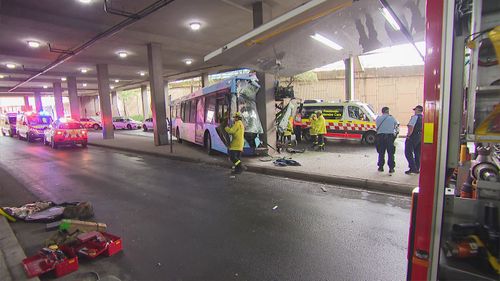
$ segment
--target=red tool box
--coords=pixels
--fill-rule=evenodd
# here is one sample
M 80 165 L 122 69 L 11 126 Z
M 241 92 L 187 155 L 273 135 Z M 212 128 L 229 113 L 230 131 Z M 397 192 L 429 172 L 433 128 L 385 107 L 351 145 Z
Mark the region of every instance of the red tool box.
M 105 232 L 91 231 L 93 232 L 84 233 L 77 236 L 78 241 L 69 247 L 74 255 L 78 254 L 92 259 L 102 254 L 109 257 L 117 253 L 122 250 L 122 242 L 120 237 Z
M 78 257 L 69 249 L 62 246 L 59 250 L 52 250 L 48 248 L 44 248 L 37 254 L 33 256 L 27 258 L 22 261 L 23 266 L 29 278 L 41 275 L 52 271 L 56 277 L 60 277 L 75 271 L 78 269 Z

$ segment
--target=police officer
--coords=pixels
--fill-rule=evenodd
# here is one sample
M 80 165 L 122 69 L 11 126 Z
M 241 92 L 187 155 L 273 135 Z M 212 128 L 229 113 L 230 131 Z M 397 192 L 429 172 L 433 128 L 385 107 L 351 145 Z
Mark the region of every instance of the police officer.
M 229 148 L 229 156 L 234 168 L 233 173 L 241 173 L 242 169 L 241 154 L 243 150 L 244 140 L 244 126 L 242 120 L 241 122 L 242 117 L 240 112 L 236 112 L 233 116 L 234 122 L 231 127 L 225 127 L 225 131 L 232 136 Z
M 420 171 L 420 157 L 422 128 L 423 108 L 421 105 L 417 105 L 414 109 L 414 115 L 410 119 L 408 126 L 408 131 L 406 140 L 405 145 L 405 156 L 408 162 L 409 170 L 405 171 L 405 174 L 418 174 Z
M 376 127 L 377 131 L 376 142 L 376 147 L 378 154 L 378 171 L 383 172 L 384 170 L 383 168 L 385 164 L 385 156 L 386 150 L 388 155 L 388 159 L 389 173 L 395 173 L 395 162 L 394 158 L 395 152 L 395 147 L 394 143 L 396 136 L 395 134 L 398 122 L 393 116 L 389 114 L 389 107 L 382 107 L 382 114 L 376 118 Z

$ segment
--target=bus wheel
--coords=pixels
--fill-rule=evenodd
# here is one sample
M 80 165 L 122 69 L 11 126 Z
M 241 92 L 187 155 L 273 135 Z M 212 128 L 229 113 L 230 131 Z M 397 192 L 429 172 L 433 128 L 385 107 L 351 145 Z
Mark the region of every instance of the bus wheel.
M 176 135 L 175 135 L 177 139 L 178 144 L 179 143 L 182 143 L 182 140 L 180 136 L 179 128 L 177 126 L 176 131 Z
M 372 145 L 375 144 L 376 137 L 376 133 L 372 131 L 370 131 L 364 134 L 363 140 L 364 140 L 366 144 Z
M 210 134 L 206 133 L 205 136 L 205 142 L 204 140 L 205 145 L 205 149 L 208 155 L 211 155 L 212 153 L 212 146 Z

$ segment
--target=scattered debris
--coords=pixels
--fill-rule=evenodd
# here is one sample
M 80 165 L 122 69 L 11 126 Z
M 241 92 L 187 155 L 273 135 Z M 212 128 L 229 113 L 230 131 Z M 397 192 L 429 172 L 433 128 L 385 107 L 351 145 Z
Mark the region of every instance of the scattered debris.
M 286 148 L 286 151 L 289 153 L 304 153 L 306 149 L 300 149 L 290 148 Z
M 103 223 L 76 220 L 64 219 L 60 222 L 59 229 L 60 230 L 64 230 L 68 232 L 68 233 L 72 233 L 76 231 L 84 232 L 97 231 L 105 231 L 107 227 L 107 225 Z
M 278 207 L 276 204 L 272 209 L 272 210 L 276 210 Z
M 236 176 L 232 175 L 229 177 L 232 179 L 236 178 Z
M 302 165 L 298 162 L 290 158 L 280 158 L 273 161 L 273 162 L 275 166 L 300 166 Z
M 161 265 L 160 261 L 159 263 L 158 261 L 157 266 L 160 267 Z
M 39 201 L 26 204 L 19 207 L 3 207 L 0 213 L 5 216 L 11 221 L 19 220 L 37 222 L 52 222 L 61 219 L 62 217 L 67 218 L 88 219 L 94 216 L 92 205 L 88 202 L 77 202 L 57 204 L 51 201 Z
M 327 192 L 327 189 L 325 187 L 321 186 L 321 190 L 324 192 Z

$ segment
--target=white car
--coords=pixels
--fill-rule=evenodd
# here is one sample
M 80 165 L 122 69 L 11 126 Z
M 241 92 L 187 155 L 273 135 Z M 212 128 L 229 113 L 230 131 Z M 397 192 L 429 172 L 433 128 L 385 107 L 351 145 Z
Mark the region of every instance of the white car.
M 113 120 L 113 129 L 126 129 L 130 130 L 135 129 L 140 129 L 142 126 L 142 124 L 130 118 L 126 117 L 114 117 Z
M 153 119 L 151 118 L 147 118 L 149 119 L 145 119 L 142 125 L 143 130 L 146 131 L 153 130 Z M 169 131 L 169 120 L 167 117 L 166 121 L 167 125 L 167 131 Z

